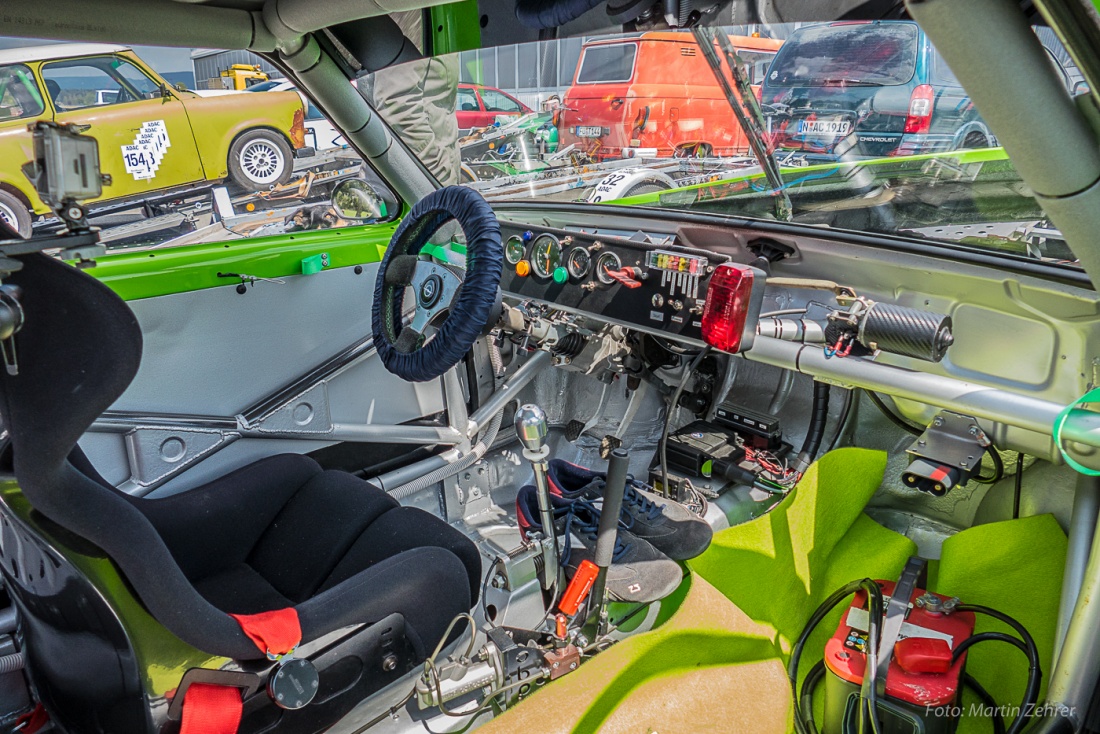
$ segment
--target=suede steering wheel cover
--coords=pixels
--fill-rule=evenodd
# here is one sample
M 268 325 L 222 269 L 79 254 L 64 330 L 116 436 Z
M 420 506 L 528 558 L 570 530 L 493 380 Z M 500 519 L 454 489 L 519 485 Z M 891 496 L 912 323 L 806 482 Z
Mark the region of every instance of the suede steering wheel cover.
M 503 257 L 499 222 L 488 203 L 473 188 L 451 186 L 437 190 L 417 203 L 396 230 L 381 264 L 375 285 L 372 318 L 373 343 L 385 367 L 394 374 L 408 381 L 423 382 L 438 378 L 461 360 L 481 334 L 494 308 L 502 271 Z M 421 250 L 433 233 L 452 220 L 457 221 L 467 239 L 466 272 L 449 314 L 432 339 L 421 346 L 402 338 L 401 314 L 403 296 Z

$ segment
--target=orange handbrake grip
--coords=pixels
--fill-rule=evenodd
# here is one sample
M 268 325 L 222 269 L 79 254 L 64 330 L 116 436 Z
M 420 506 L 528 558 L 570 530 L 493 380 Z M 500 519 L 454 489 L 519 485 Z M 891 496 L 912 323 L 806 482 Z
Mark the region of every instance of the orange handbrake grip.
M 620 270 L 613 270 L 609 268 L 605 268 L 605 273 L 614 280 L 631 289 L 640 287 L 641 283 L 634 279 L 634 271 L 630 268 L 624 268 Z

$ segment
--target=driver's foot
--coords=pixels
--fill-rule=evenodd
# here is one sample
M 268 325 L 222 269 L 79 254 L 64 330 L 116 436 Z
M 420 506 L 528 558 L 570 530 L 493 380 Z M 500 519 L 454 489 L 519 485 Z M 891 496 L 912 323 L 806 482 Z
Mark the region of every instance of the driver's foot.
M 636 603 L 650 603 L 668 596 L 682 581 L 683 573 L 679 565 L 641 538 L 620 526 L 611 564 L 607 573 L 607 592 L 612 600 Z M 582 560 L 593 561 L 600 515 L 599 509 L 586 500 L 567 500 L 551 495 L 557 533 L 564 538 L 561 555 L 562 566 L 571 577 Z M 519 492 L 516 502 L 520 531 L 525 540 L 529 531 L 542 531 L 536 489 L 532 486 L 525 486 Z
M 713 534 L 711 525 L 676 501 L 662 497 L 649 491 L 646 485 L 630 477 L 624 495 L 621 522 L 634 535 L 645 540 L 673 560 L 684 561 L 698 556 L 709 546 Z M 549 461 L 548 477 L 551 492 L 565 499 L 581 498 L 596 502 L 602 495 L 607 475 L 558 459 Z

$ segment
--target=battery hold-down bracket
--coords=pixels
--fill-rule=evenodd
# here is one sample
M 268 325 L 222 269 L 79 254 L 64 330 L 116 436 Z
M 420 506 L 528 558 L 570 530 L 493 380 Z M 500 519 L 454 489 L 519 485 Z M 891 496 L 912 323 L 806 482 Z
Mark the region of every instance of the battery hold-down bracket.
M 983 456 L 992 443 L 974 417 L 948 411 L 941 411 L 907 450 L 911 462 L 902 475 L 904 485 L 937 496 L 942 496 L 955 487 L 968 481 L 981 469 Z

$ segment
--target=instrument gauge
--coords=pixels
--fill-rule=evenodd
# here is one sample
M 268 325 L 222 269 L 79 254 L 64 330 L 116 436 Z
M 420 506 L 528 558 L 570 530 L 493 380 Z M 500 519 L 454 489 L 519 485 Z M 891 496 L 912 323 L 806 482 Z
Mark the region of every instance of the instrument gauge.
M 575 247 L 569 253 L 567 257 L 566 265 L 569 275 L 575 279 L 580 280 L 586 277 L 589 273 L 591 269 L 591 256 L 588 250 L 583 247 Z
M 508 238 L 505 247 L 505 254 L 507 262 L 512 265 L 516 265 L 524 258 L 525 250 L 525 245 L 522 239 L 519 235 L 514 235 Z
M 543 234 L 535 239 L 532 248 L 531 260 L 534 272 L 540 278 L 550 278 L 556 269 L 560 267 L 562 254 L 560 243 L 557 238 L 549 234 Z
M 619 271 L 622 267 L 621 259 L 615 252 L 605 251 L 598 257 L 596 265 L 596 274 L 599 281 L 605 284 L 615 283 L 614 279 L 607 274 L 608 270 Z

